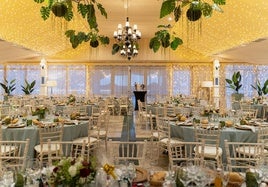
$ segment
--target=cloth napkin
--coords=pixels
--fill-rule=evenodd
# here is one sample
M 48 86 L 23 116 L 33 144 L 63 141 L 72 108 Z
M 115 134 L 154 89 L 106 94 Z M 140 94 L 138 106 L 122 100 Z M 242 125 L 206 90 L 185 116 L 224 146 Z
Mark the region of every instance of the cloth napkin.
M 257 131 L 256 130 L 254 126 L 246 125 L 237 125 L 238 128 L 243 129 L 241 128 L 245 129 L 249 129 L 253 132 Z

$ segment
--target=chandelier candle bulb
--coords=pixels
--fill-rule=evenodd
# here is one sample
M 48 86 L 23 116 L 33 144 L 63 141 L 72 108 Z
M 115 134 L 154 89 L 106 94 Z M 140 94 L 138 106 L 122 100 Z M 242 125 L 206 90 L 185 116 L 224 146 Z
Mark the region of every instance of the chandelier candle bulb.
M 132 26 L 130 26 L 129 18 L 127 16 L 126 20 L 125 25 L 122 29 L 122 25 L 120 23 L 118 26 L 117 31 L 114 31 L 114 37 L 116 41 L 116 42 L 113 46 L 113 52 L 111 53 L 115 54 L 118 52 L 120 52 L 121 56 L 123 56 L 127 58 L 129 60 L 133 57 L 137 56 L 139 48 L 138 41 L 141 37 L 141 32 L 138 30 L 136 29 L 138 28 L 136 24 Z

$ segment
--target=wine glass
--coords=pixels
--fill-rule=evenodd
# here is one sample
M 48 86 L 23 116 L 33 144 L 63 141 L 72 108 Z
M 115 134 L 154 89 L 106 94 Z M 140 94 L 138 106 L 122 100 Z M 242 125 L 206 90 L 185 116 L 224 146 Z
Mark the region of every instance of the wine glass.
M 183 183 L 184 186 L 188 186 L 188 185 L 191 181 L 190 177 L 189 176 L 189 172 L 188 174 L 187 168 L 183 167 L 180 167 L 177 172 L 179 180 Z
M 177 173 L 178 177 L 183 184 L 185 186 L 186 186 L 190 183 L 192 179 L 191 180 L 190 174 L 188 170 L 188 164 L 187 162 L 183 162 L 180 164 L 180 168 L 179 166 Z
M 3 181 L 4 185 L 8 187 L 12 185 L 14 182 L 14 175 L 13 171 L 5 171 L 3 175 Z
M 132 182 L 135 177 L 136 179 L 136 169 L 134 164 L 133 163 L 129 163 L 127 168 L 128 178 L 131 185 L 132 185 Z
M 261 171 L 257 171 L 257 169 L 254 174 L 256 181 L 258 184 L 259 187 L 263 179 L 263 175 Z
M 209 187 L 214 179 L 215 179 L 216 175 L 216 169 L 215 162 L 211 161 L 206 161 L 204 165 L 206 173 L 207 181 L 208 181 L 207 183 Z
M 38 179 L 40 179 L 41 175 L 41 168 L 40 163 L 38 159 L 34 159 L 30 158 L 31 159 L 27 159 L 26 171 L 27 183 L 28 184 L 38 184 Z
M 223 187 L 226 187 L 229 181 L 229 175 L 230 177 L 229 169 L 227 165 L 223 165 L 222 168 L 221 172 L 221 176 Z

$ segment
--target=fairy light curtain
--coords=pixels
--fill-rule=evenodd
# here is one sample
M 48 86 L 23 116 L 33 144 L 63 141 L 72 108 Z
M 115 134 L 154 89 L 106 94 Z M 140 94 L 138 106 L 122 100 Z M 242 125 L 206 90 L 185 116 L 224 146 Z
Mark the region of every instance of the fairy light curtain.
M 48 68 L 48 80 L 55 80 L 57 81 L 57 85 L 55 89 L 54 87 L 53 90 L 54 95 L 66 95 L 68 94 L 68 90 L 67 85 L 69 85 L 69 79 L 67 75 L 67 66 L 65 65 L 49 65 Z
M 168 76 L 168 68 L 165 66 L 155 66 L 153 67 L 146 67 L 144 68 L 140 67 L 136 67 L 136 69 L 144 69 L 146 73 L 145 81 L 144 81 L 146 88 L 145 88 L 147 91 L 147 102 L 153 103 L 152 102 L 156 101 L 156 96 L 159 95 L 166 96 L 164 95 L 169 95 L 169 82 L 170 78 Z
M 175 65 L 173 66 L 173 70 L 172 81 L 173 79 L 172 88 L 172 95 L 177 95 L 181 94 L 186 95 L 191 95 L 191 87 L 188 85 L 191 85 L 192 80 L 191 73 L 191 68 L 189 65 L 185 66 L 181 66 Z
M 202 90 L 201 85 L 202 81 L 212 81 L 213 79 L 213 65 L 211 64 L 204 64 L 202 65 L 195 65 L 191 66 L 191 76 L 192 78 L 191 95 L 195 97 L 200 98 Z

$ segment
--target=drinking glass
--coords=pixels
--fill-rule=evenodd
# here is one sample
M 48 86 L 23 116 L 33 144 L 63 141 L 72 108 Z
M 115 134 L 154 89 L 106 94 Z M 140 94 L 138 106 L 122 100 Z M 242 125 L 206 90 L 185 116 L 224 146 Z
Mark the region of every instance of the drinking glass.
M 226 187 L 229 181 L 229 175 L 230 177 L 229 169 L 227 165 L 224 165 L 222 166 L 221 175 L 223 187 Z
M 38 180 L 39 179 L 41 178 L 41 168 L 40 163 L 38 159 L 34 159 L 31 158 L 27 159 L 26 172 L 25 170 L 27 179 L 26 183 L 30 185 L 31 184 L 37 184 L 39 183 Z
M 215 162 L 211 161 L 206 161 L 204 165 L 206 173 L 207 181 L 208 186 L 212 185 L 211 184 L 214 180 L 216 176 L 216 169 Z
M 185 187 L 189 185 L 188 184 L 192 181 L 191 180 L 189 176 L 189 174 L 186 167 L 183 166 L 183 167 L 178 168 L 178 171 L 177 172 L 179 180 L 182 182 Z
M 256 181 L 258 184 L 259 187 L 260 185 L 261 184 L 263 179 L 263 175 L 261 171 L 259 170 L 255 170 L 254 174 Z
M 14 175 L 13 171 L 5 171 L 3 175 L 3 182 L 6 187 L 10 187 L 14 182 Z

